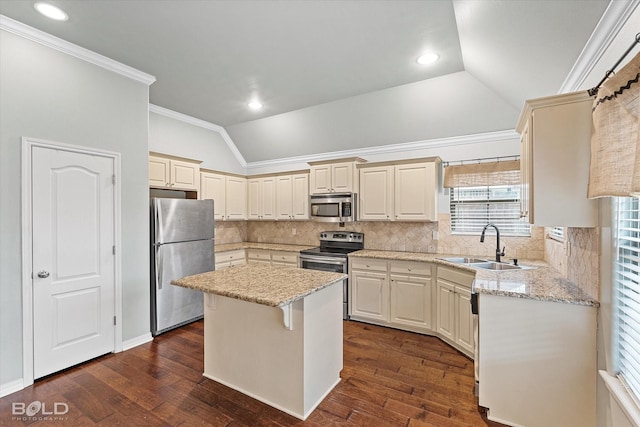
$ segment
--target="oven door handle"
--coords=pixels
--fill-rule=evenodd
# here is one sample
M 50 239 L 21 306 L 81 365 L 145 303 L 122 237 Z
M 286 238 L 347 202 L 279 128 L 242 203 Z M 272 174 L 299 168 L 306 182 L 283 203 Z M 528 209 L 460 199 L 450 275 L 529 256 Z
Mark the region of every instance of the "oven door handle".
M 342 265 L 346 264 L 346 260 L 342 260 L 338 258 L 322 257 L 309 256 L 305 255 L 301 255 L 300 260 L 301 262 L 308 261 L 320 262 L 325 264 L 338 265 Z

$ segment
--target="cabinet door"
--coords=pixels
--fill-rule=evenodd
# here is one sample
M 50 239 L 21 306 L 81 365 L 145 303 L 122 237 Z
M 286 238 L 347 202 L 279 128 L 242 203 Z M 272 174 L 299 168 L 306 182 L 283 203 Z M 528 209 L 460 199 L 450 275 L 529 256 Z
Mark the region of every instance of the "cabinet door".
M 521 159 L 520 192 L 521 217 L 528 218 L 530 223 L 534 222 L 532 212 L 530 212 L 530 195 L 531 169 L 531 160 L 530 129 L 528 124 L 524 129 L 521 135 Z
M 320 165 L 311 167 L 310 174 L 310 191 L 312 194 L 319 193 L 327 193 L 331 191 L 331 165 Z
M 292 219 L 301 220 L 309 220 L 309 174 L 303 174 L 292 175 L 292 211 L 291 209 Z
M 294 267 L 298 267 L 298 253 L 290 252 L 275 251 L 271 251 L 271 264 L 284 265 Z
M 170 162 L 168 159 L 150 156 L 149 159 L 149 186 L 157 188 L 164 188 L 169 187 L 171 177 L 170 170 Z
M 170 170 L 171 174 L 171 184 L 172 188 L 197 191 L 199 183 L 199 164 L 175 160 L 171 160 L 171 166 Z
M 210 199 L 214 200 L 214 215 L 216 220 L 222 220 L 226 219 L 226 177 L 223 175 L 204 172 L 200 176 L 200 186 L 199 199 Z
M 247 220 L 247 179 L 245 178 L 233 176 L 226 176 L 226 216 L 228 220 Z
M 431 329 L 431 293 L 432 283 L 430 277 L 412 276 L 391 275 L 390 280 L 390 321 L 394 323 L 416 327 L 426 330 Z
M 260 179 L 248 179 L 248 219 L 252 220 L 256 220 L 261 219 L 262 209 L 261 202 L 262 204 L 262 187 Z
M 358 271 L 352 271 L 350 309 L 351 307 L 351 315 L 367 319 L 382 321 L 389 321 L 388 309 L 389 305 L 389 288 L 386 273 L 382 273 Z
M 474 328 L 473 321 L 473 317 L 470 306 L 471 294 L 470 290 L 456 286 L 454 295 L 455 301 L 455 343 L 472 355 L 474 348 L 474 339 L 473 334 Z
M 292 176 L 288 175 L 276 177 L 276 218 L 279 220 L 288 220 L 292 219 L 292 205 L 293 187 Z
M 331 192 L 353 192 L 353 179 L 354 167 L 353 163 L 338 163 L 331 165 Z
M 264 263 L 271 264 L 271 256 L 269 251 L 266 250 L 250 249 L 247 252 L 247 259 L 248 263 Z
M 379 167 L 363 168 L 359 170 L 360 180 L 359 209 L 359 219 L 364 220 L 389 220 L 393 219 L 393 166 Z
M 395 220 L 418 221 L 434 221 L 437 219 L 436 204 L 436 188 L 437 184 L 436 173 L 436 162 L 400 165 L 395 167 Z
M 262 208 L 261 219 L 276 220 L 276 177 L 268 177 L 261 179 L 262 191 L 261 190 L 262 198 Z
M 437 284 L 437 332 L 446 338 L 453 340 L 455 331 L 454 327 L 455 317 L 454 313 L 455 307 L 455 302 L 454 297 L 455 291 L 454 286 L 438 279 Z

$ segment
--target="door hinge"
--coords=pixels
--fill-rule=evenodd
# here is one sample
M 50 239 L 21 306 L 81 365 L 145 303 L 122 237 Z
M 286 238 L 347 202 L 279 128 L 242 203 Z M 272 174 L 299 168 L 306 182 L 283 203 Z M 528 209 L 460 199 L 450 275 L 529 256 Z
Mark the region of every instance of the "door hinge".
M 114 316 L 113 319 L 113 325 L 115 326 L 117 324 L 116 321 L 116 316 Z
M 116 246 L 114 246 L 116 245 L 112 246 L 112 254 L 115 255 L 116 253 Z
M 112 176 L 112 182 L 115 186 L 116 182 L 116 176 L 114 173 Z

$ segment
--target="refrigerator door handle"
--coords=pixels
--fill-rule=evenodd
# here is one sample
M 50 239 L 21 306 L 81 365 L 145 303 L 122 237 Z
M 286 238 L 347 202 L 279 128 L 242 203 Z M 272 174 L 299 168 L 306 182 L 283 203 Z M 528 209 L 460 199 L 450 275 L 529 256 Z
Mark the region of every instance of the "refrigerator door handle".
M 156 278 L 155 276 L 156 282 L 156 288 L 161 291 L 162 287 L 162 265 L 163 267 L 161 246 L 156 243 L 155 252 L 155 264 Z

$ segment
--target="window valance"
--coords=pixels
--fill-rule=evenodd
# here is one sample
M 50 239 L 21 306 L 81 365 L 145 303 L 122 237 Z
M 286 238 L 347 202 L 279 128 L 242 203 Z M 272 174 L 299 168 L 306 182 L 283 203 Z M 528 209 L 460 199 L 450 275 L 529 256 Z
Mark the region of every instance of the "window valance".
M 591 142 L 591 158 L 588 191 L 588 198 L 608 196 L 627 196 L 640 194 L 640 137 L 638 119 L 640 104 L 640 52 L 628 64 L 602 84 L 593 105 L 593 126 Z
M 444 181 L 443 185 L 445 188 L 472 187 L 499 185 L 516 185 L 520 184 L 520 160 L 510 160 L 508 161 L 484 162 L 471 164 L 457 165 L 450 165 L 444 168 Z

